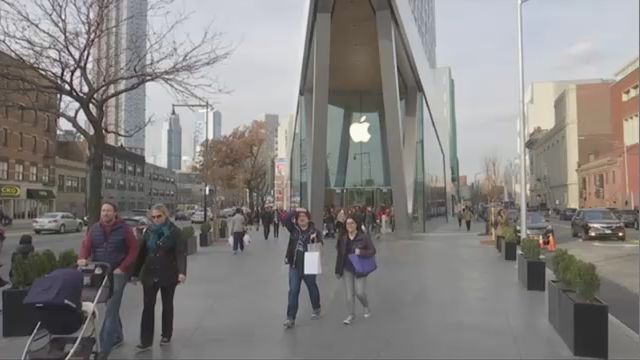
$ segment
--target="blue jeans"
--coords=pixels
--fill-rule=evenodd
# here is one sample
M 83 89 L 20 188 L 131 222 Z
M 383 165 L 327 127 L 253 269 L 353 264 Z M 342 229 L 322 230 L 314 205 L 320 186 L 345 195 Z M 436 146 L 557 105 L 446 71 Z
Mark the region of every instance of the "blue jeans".
M 100 334 L 100 351 L 108 354 L 111 352 L 113 345 L 123 340 L 124 337 L 121 319 L 119 313 L 122 299 L 127 280 L 127 274 L 113 274 L 113 294 L 107 304 L 104 320 Z
M 312 306 L 314 312 L 319 312 L 321 307 L 320 304 L 320 296 L 319 289 L 316 282 L 316 275 L 304 275 L 302 269 L 289 268 L 289 289 L 288 296 L 287 319 L 291 320 L 295 320 L 298 309 L 298 303 L 301 286 L 303 280 L 308 290 Z

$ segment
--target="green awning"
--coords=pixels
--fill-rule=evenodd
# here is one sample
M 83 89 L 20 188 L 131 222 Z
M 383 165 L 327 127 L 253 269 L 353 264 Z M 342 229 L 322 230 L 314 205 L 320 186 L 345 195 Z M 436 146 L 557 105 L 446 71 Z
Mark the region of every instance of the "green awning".
M 41 200 L 50 199 L 54 199 L 56 198 L 54 193 L 52 190 L 44 189 L 27 189 L 27 198 L 30 199 L 43 199 Z

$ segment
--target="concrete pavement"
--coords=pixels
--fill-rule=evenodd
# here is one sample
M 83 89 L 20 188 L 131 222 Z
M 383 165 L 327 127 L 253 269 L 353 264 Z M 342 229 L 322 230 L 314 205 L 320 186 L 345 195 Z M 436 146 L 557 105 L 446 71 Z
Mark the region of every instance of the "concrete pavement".
M 151 352 L 134 355 L 134 347 L 137 343 L 142 301 L 141 287 L 127 286 L 121 311 L 127 339 L 125 345 L 113 354 L 113 358 L 173 358 L 485 358 L 572 358 L 568 349 L 547 321 L 545 293 L 526 292 L 518 285 L 514 263 L 499 260 L 493 247 L 481 244 L 475 232 L 459 231 L 456 226 L 443 225 L 435 233 L 406 240 L 377 240 L 379 269 L 369 278 L 368 290 L 373 316 L 368 319 L 358 318 L 352 326 L 344 326 L 341 322 L 346 313 L 342 283 L 333 277 L 334 240 L 327 240 L 323 258 L 324 273 L 319 279 L 324 316 L 319 320 L 310 320 L 310 306 L 306 290 L 302 290 L 297 327 L 289 331 L 282 330 L 287 292 L 287 268 L 283 262 L 286 232 L 278 239 L 264 240 L 254 232 L 254 241 L 242 255 L 232 256 L 227 245 L 218 245 L 204 249 L 189 258 L 188 281 L 177 289 L 174 343 L 162 349 L 156 344 Z M 637 358 L 640 346 L 622 326 L 612 319 L 610 325 L 610 358 Z M 16 358 L 25 339 L 2 339 L 0 343 L 0 357 Z M 158 305 L 156 325 L 159 329 L 160 304 Z

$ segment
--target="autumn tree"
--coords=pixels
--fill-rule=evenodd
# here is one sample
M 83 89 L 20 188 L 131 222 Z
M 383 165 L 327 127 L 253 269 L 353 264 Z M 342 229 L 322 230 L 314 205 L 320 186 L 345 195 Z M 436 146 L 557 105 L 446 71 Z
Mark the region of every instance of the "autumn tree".
M 200 156 L 200 160 L 196 166 L 196 170 L 201 173 L 208 183 L 227 189 L 248 189 L 250 201 L 249 208 L 255 208 L 254 199 L 258 199 L 259 205 L 263 206 L 267 188 L 266 182 L 268 165 L 264 160 L 266 133 L 266 122 L 254 120 L 250 125 L 246 125 L 235 128 L 231 133 L 218 140 L 210 140 L 208 146 L 204 145 Z
M 501 177 L 500 170 L 500 161 L 497 156 L 493 155 L 488 155 L 483 158 L 484 186 L 483 191 L 487 197 L 489 203 L 494 202 L 499 200 L 502 195 L 502 192 L 498 185 L 499 185 Z
M 121 19 L 113 17 L 121 0 L 0 0 L 0 51 L 16 60 L 0 69 L 0 77 L 8 93 L 17 93 L 25 96 L 6 97 L 0 100 L 3 105 L 44 113 L 67 122 L 85 139 L 88 146 L 88 212 L 91 223 L 97 219 L 101 200 L 103 158 L 107 135 L 127 137 L 145 129 L 149 119 L 141 119 L 139 127 L 127 129 L 105 122 L 109 107 L 126 93 L 137 90 L 149 83 L 161 84 L 177 97 L 200 99 L 219 92 L 216 80 L 210 76 L 212 69 L 231 55 L 232 49 L 221 43 L 220 35 L 212 30 L 211 24 L 193 38 L 182 29 L 191 17 L 187 14 L 175 13 L 172 0 L 147 0 L 147 41 L 136 41 L 120 51 L 135 53 L 126 57 L 112 51 L 100 51 L 118 29 L 124 28 L 137 19 L 131 14 Z M 41 96 L 57 99 L 55 106 L 38 100 Z M 31 75 L 34 70 L 41 75 L 36 79 Z

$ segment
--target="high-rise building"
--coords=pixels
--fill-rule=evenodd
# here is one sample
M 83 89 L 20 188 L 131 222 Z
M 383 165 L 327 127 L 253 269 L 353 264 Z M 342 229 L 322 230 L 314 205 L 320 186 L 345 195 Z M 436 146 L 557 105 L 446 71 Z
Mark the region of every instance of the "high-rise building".
M 310 209 L 314 222 L 321 224 L 325 206 L 348 208 L 355 205 L 393 207 L 397 233 L 426 232 L 430 219 L 447 216 L 449 174 L 457 159 L 451 133 L 455 133 L 451 76 L 447 70 L 436 71 L 435 0 L 354 0 L 348 1 L 310 0 L 309 4 L 301 79 L 298 89 L 298 102 L 290 156 L 291 206 L 299 205 Z
M 222 129 L 221 131 L 222 123 L 222 115 L 220 111 L 216 110 L 213 113 L 213 120 L 211 129 L 212 133 L 210 137 L 210 139 L 218 140 L 221 139 L 222 135 Z
M 145 57 L 147 46 L 147 22 L 148 0 L 116 0 L 111 3 L 105 22 L 105 34 L 96 45 L 95 59 L 97 83 L 130 74 L 145 66 L 146 61 Z M 122 145 L 130 151 L 141 155 L 145 154 L 146 92 L 144 85 L 111 100 L 107 106 L 104 122 L 106 127 L 132 136 L 122 137 L 115 134 L 107 134 L 107 143 L 118 146 Z M 133 79 L 117 83 L 110 91 L 114 92 L 130 86 Z
M 182 130 L 179 117 L 174 111 L 169 118 L 167 133 L 167 168 L 173 170 L 181 170 L 182 152 Z

